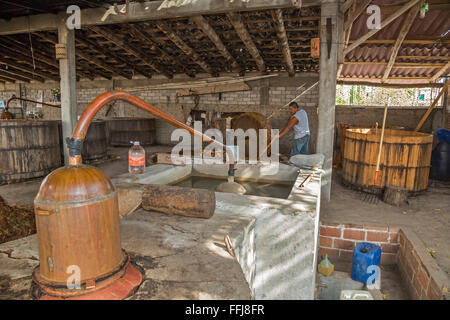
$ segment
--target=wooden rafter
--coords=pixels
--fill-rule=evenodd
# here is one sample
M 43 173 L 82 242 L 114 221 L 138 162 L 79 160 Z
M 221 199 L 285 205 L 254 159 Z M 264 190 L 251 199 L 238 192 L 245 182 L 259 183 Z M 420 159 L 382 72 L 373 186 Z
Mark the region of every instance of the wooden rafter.
M 7 82 L 15 83 L 15 79 L 10 78 L 5 76 L 2 76 L 0 73 L 0 80 L 2 83 Z
M 202 59 L 199 54 L 195 52 L 193 48 L 192 48 L 177 35 L 165 23 L 161 21 L 154 22 L 159 30 L 165 34 L 169 39 L 171 41 L 193 61 L 197 64 L 207 73 L 213 75 L 217 73 L 211 68 L 211 66 Z
M 0 71 L 5 72 L 13 76 L 18 76 L 29 80 L 33 80 L 41 82 L 44 82 L 44 78 L 19 70 L 18 70 L 14 68 L 3 66 L 0 63 Z
M 177 59 L 169 54 L 164 50 L 159 47 L 158 45 L 146 32 L 136 25 L 130 25 L 129 27 L 134 34 L 135 35 L 143 41 L 148 44 L 152 45 L 154 49 L 158 52 L 158 56 L 159 55 L 165 59 L 166 59 L 179 68 L 186 74 L 191 77 L 195 77 L 195 73 L 187 69 L 183 63 L 182 63 Z
M 77 50 L 76 49 L 75 55 L 79 58 L 83 59 L 90 63 L 98 66 L 102 68 L 103 69 L 107 70 L 106 68 L 102 67 L 101 66 L 101 62 L 97 59 L 81 51 Z M 53 44 L 57 44 L 58 42 L 56 38 L 51 35 L 44 34 L 42 33 L 38 33 L 40 34 L 35 34 L 44 40 Z M 112 76 L 108 73 L 105 72 L 101 70 L 95 70 L 95 73 L 99 74 L 99 75 L 108 80 L 112 80 Z
M 381 24 L 380 29 L 373 29 L 371 30 L 367 33 L 354 42 L 344 50 L 344 55 L 345 55 L 356 48 L 382 29 L 388 25 L 396 19 L 405 12 L 422 0 L 412 0 L 406 4 L 393 14 L 391 15 L 387 18 L 383 20 Z
M 395 44 L 393 48 L 390 56 L 388 65 L 387 65 L 383 76 L 383 80 L 386 80 L 388 78 L 396 60 L 399 51 L 408 33 L 420 10 L 421 2 L 419 2 L 416 6 L 410 9 L 405 19 L 402 27 L 398 36 Z
M 356 19 L 365 11 L 367 7 L 371 2 L 373 0 L 365 0 L 360 4 L 358 3 L 355 8 L 351 15 L 349 15 L 347 20 L 345 21 L 344 26 L 344 31 L 347 31 Z
M 439 101 L 442 96 L 447 90 L 450 82 L 447 81 L 442 89 L 431 105 L 421 119 L 418 124 L 414 131 L 419 131 L 425 122 L 428 118 L 432 111 L 435 107 Z
M 255 61 L 258 68 L 260 72 L 266 72 L 266 65 L 258 49 L 254 43 L 247 29 L 242 21 L 241 15 L 237 13 L 233 13 L 229 12 L 231 13 L 227 13 L 227 16 L 234 28 L 239 37 L 246 47 L 248 51 Z
M 151 74 L 143 69 L 133 65 L 129 62 L 129 60 L 115 53 L 111 50 L 109 50 L 97 44 L 91 40 L 81 35 L 77 34 L 76 40 L 83 45 L 93 51 L 99 52 L 100 53 L 108 57 L 114 58 L 117 62 L 120 62 L 124 64 L 130 69 L 134 72 L 135 71 L 140 74 L 148 78 L 151 78 Z
M 448 69 L 449 71 L 450 66 L 450 62 L 449 62 L 439 70 L 436 74 L 431 77 L 430 82 L 434 82 L 443 75 Z
M 58 64 L 56 59 L 43 54 L 42 51 L 35 52 L 38 50 L 34 50 L 33 55 L 31 53 L 28 48 L 18 43 L 14 43 L 11 41 L 7 42 L 1 39 L 0 40 L 0 46 L 7 48 L 27 57 L 32 58 L 34 57 L 35 60 L 43 62 L 50 66 L 57 68 L 59 68 L 59 64 Z
M 25 65 L 21 63 L 18 63 L 13 60 L 4 58 L 5 57 L 0 56 L 0 63 L 32 74 L 41 77 L 45 79 L 51 79 L 49 80 L 59 81 L 59 77 L 52 75 L 48 72 L 44 72 Z
M 4 77 L 10 78 L 11 79 L 18 80 L 20 81 L 29 83 L 30 82 L 29 78 L 26 78 L 19 75 L 14 74 L 2 69 L 0 72 L 0 76 L 1 75 Z
M 89 29 L 96 33 L 100 35 L 120 48 L 143 61 L 146 65 L 150 66 L 155 71 L 164 75 L 170 79 L 174 76 L 171 73 L 163 69 L 160 65 L 155 62 L 145 53 L 140 49 L 134 45 L 126 41 L 115 35 L 113 31 L 103 28 L 95 26 L 88 27 Z
M 233 57 L 225 46 L 220 38 L 216 32 L 213 28 L 203 16 L 195 16 L 191 17 L 191 21 L 193 21 L 214 44 L 217 49 L 231 66 L 231 70 L 235 72 L 241 72 L 242 70 L 241 66 L 237 62 L 234 57 Z
M 0 43 L 0 52 L 3 52 L 3 54 L 8 56 L 16 61 L 21 62 L 26 62 L 27 64 L 35 66 L 37 68 L 54 73 L 58 74 L 58 68 L 55 67 L 46 63 L 47 62 L 41 62 L 40 59 L 35 58 L 35 60 L 30 56 L 28 56 L 14 50 L 12 50 Z
M 286 69 L 288 72 L 289 76 L 294 76 L 295 72 L 290 50 L 283 19 L 282 10 L 279 9 L 271 11 L 271 13 L 274 25 L 283 55 L 283 58 L 286 65 Z

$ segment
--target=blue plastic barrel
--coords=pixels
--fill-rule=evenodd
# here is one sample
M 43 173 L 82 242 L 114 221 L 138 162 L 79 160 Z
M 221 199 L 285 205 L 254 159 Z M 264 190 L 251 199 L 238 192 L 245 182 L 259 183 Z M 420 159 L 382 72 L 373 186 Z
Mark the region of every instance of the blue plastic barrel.
M 353 255 L 352 274 L 352 280 L 359 281 L 365 284 L 367 283 L 367 279 L 374 274 L 374 270 L 366 270 L 371 266 L 375 266 L 379 267 L 380 263 L 381 253 L 381 247 L 374 244 L 368 243 L 359 243 L 354 249 Z

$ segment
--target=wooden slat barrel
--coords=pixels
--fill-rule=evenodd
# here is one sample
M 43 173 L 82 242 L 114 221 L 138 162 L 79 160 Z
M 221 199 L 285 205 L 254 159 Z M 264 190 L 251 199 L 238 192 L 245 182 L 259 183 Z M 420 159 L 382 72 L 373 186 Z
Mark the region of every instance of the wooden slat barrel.
M 60 137 L 58 133 L 58 121 L 29 120 L 0 120 L 0 184 L 13 183 L 44 176 L 61 166 L 60 147 Z
M 383 144 L 380 165 L 380 170 L 377 187 L 373 188 L 374 179 L 381 135 L 381 130 L 369 129 L 347 129 L 346 134 L 343 161 L 342 177 L 346 183 L 367 191 L 371 189 L 383 189 L 386 185 L 404 188 L 411 193 L 416 193 L 427 189 L 431 158 L 433 135 L 424 133 L 398 130 L 386 129 Z
M 107 138 L 106 121 L 93 121 L 90 125 L 87 133 L 86 138 L 83 144 L 82 157 L 86 161 L 99 159 L 107 157 Z
M 115 118 L 108 121 L 108 126 L 109 144 L 113 146 L 118 146 L 127 147 L 131 145 L 129 141 L 139 141 L 140 145 L 144 146 L 153 145 L 155 141 L 156 134 L 155 133 L 155 119 L 139 118 Z
M 106 121 L 94 120 L 91 124 L 86 135 L 86 138 L 83 143 L 82 156 L 84 161 L 90 161 L 99 159 L 107 157 L 107 125 Z M 62 126 L 61 121 L 58 121 L 60 138 L 61 140 L 61 157 L 64 162 L 64 146 L 62 143 L 63 139 L 62 132 Z

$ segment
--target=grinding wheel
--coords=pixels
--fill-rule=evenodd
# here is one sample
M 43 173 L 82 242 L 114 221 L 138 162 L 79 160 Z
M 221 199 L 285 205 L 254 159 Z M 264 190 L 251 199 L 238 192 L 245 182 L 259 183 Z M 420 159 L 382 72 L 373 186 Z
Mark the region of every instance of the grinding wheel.
M 216 190 L 220 192 L 230 193 L 243 195 L 244 194 L 246 193 L 246 189 L 240 184 L 235 182 L 225 182 L 217 186 Z

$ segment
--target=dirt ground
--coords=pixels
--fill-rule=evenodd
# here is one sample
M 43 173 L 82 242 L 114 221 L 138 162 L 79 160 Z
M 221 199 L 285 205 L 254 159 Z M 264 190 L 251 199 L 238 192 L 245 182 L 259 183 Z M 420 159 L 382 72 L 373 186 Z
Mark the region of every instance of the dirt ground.
M 450 183 L 431 181 L 428 190 L 422 194 L 408 199 L 409 203 L 399 207 L 392 206 L 381 201 L 376 204 L 367 203 L 363 201 L 363 197 L 361 193 L 344 187 L 340 183 L 336 173 L 334 171 L 332 186 L 331 201 L 327 203 L 323 203 L 321 207 L 321 220 L 329 222 L 363 224 L 371 224 L 374 226 L 383 226 L 387 225 L 399 227 L 404 226 L 408 227 L 415 232 L 424 243 L 426 248 L 430 249 L 435 251 L 434 257 L 437 263 L 447 275 L 450 275 Z
M 0 194 L 0 243 L 7 242 L 25 237 L 35 233 L 36 231 L 35 218 L 33 208 L 29 207 L 13 206 L 8 205 L 6 201 L 5 201 Z

